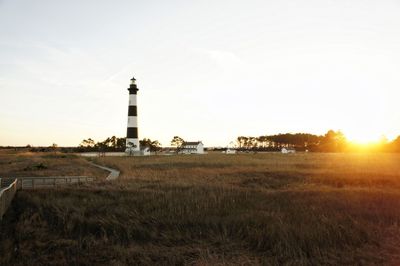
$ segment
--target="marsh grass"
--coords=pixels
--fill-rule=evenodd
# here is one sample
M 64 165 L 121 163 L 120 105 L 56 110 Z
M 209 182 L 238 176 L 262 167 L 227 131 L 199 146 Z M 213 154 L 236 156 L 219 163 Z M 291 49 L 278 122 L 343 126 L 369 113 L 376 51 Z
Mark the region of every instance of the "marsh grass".
M 71 265 L 132 265 L 136 264 L 199 265 L 311 265 L 398 264 L 399 244 L 400 200 L 398 155 L 382 154 L 378 155 L 344 154 L 300 154 L 285 156 L 278 154 L 232 155 L 211 154 L 203 156 L 165 156 L 141 158 L 102 158 L 96 162 L 122 169 L 122 179 L 114 183 L 102 182 L 58 190 L 20 191 L 1 229 L 1 254 L 12 254 L 4 257 L 0 262 L 16 265 L 38 264 Z
M 335 187 L 355 187 L 376 189 L 381 188 L 387 189 L 394 188 L 400 188 L 400 154 L 328 154 L 302 153 L 285 155 L 277 153 L 228 155 L 218 154 L 212 154 L 201 156 L 189 156 L 185 155 L 177 156 L 135 157 L 116 158 L 108 157 L 96 160 L 97 162 L 116 167 L 121 170 L 122 179 L 132 180 L 139 179 L 166 182 L 197 184 L 228 185 L 252 186 L 256 188 L 270 188 L 297 187 L 301 185 L 313 185 Z
M 107 172 L 99 169 L 88 164 L 86 160 L 76 155 L 59 153 L 46 153 L 16 152 L 12 153 L 9 151 L 5 152 L 0 150 L 0 177 L 30 177 L 53 176 L 90 176 L 102 179 L 106 177 Z

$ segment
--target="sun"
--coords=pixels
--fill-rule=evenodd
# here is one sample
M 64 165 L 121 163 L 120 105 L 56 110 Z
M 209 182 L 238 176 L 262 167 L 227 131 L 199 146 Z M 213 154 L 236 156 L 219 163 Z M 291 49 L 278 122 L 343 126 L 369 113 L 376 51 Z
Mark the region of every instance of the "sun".
M 355 129 L 345 132 L 346 138 L 351 142 L 357 144 L 375 144 L 381 142 L 383 138 L 383 134 L 374 129 L 368 128 L 370 129 L 365 129 L 359 128 L 361 129 Z

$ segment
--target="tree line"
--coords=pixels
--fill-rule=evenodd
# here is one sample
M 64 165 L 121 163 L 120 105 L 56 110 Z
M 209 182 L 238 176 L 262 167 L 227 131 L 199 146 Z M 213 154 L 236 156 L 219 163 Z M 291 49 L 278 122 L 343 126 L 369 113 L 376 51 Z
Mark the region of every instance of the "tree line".
M 388 151 L 393 152 L 400 152 L 400 136 L 398 136 L 395 140 L 390 143 L 389 143 L 388 147 Z
M 97 142 L 90 138 L 82 140 L 82 141 L 77 148 L 77 152 L 124 152 L 126 149 L 126 137 L 119 138 L 115 136 L 113 136 L 105 139 L 105 140 Z M 157 140 L 152 140 L 148 138 L 143 138 L 145 139 L 139 140 L 140 147 L 148 147 L 152 153 L 161 150 L 161 143 Z
M 284 147 L 289 148 L 293 148 L 299 151 L 324 152 L 349 152 L 363 150 L 367 149 L 371 151 L 400 152 L 400 136 L 392 142 L 382 139 L 382 141 L 373 145 L 366 147 L 349 142 L 341 131 L 330 130 L 324 135 L 317 135 L 306 133 L 294 133 L 296 134 L 288 133 L 282 134 L 261 136 L 257 137 L 247 136 L 239 136 L 236 140 L 235 146 L 238 150 L 269 151 L 279 151 Z
M 279 151 L 284 147 L 296 149 L 298 151 L 323 152 L 349 152 L 366 150 L 370 151 L 389 152 L 400 152 L 400 135 L 394 141 L 389 141 L 384 138 L 378 143 L 366 147 L 349 142 L 341 131 L 329 130 L 325 135 L 317 135 L 306 133 L 289 133 L 272 135 L 268 135 L 256 137 L 250 136 L 238 136 L 235 142 L 231 142 L 230 148 L 234 148 L 240 151 Z M 33 152 L 49 152 L 53 151 L 68 152 L 124 152 L 126 149 L 126 137 L 120 138 L 113 136 L 101 141 L 96 141 L 91 138 L 85 139 L 76 147 L 59 147 L 55 143 L 47 147 L 33 147 L 29 144 L 24 147 L 0 147 L 2 148 L 15 149 L 22 148 L 27 149 Z M 147 137 L 139 141 L 141 147 L 149 147 L 151 152 L 157 152 L 162 150 L 162 144 L 157 140 L 152 140 Z M 178 136 L 174 136 L 170 144 L 174 146 L 177 153 L 183 146 L 185 140 Z

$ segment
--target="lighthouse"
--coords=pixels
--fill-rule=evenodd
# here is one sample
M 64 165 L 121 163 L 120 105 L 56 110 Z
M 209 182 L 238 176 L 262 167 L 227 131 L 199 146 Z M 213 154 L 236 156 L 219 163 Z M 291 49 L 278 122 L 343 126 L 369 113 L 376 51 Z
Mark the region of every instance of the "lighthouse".
M 136 79 L 133 77 L 131 80 L 130 86 L 128 89 L 129 93 L 129 97 L 128 120 L 127 126 L 126 147 L 126 153 L 132 155 L 140 153 L 139 141 L 138 136 L 138 131 L 137 108 L 137 93 L 138 89 L 136 83 Z

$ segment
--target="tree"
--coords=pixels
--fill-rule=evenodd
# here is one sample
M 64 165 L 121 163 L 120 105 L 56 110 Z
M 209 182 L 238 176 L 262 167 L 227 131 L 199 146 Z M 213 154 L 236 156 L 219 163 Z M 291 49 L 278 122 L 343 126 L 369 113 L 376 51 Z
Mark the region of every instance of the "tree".
M 239 136 L 237 139 L 237 144 L 238 142 L 239 149 L 245 148 L 246 145 L 248 141 L 248 138 L 244 136 Z
M 58 146 L 56 143 L 53 143 L 51 147 L 50 147 L 53 151 L 55 154 L 57 152 Z
M 256 138 L 256 141 L 259 143 L 257 144 L 263 148 L 266 148 L 268 145 L 268 141 L 269 143 L 267 136 L 258 136 L 260 137 Z
M 249 149 L 256 149 L 258 146 L 258 142 L 256 137 L 249 137 L 249 141 L 248 146 Z
M 400 152 L 400 136 L 399 136 L 389 144 L 388 145 L 389 151 L 394 152 Z
M 176 146 L 176 152 L 178 153 L 182 148 L 185 142 L 184 139 L 178 136 L 174 136 L 172 140 L 171 139 L 171 144 L 172 146 Z
M 145 138 L 144 139 L 139 141 L 140 145 L 140 146 L 144 147 L 148 147 L 149 148 L 151 152 L 153 152 L 157 153 L 161 148 L 161 143 L 157 140 L 152 141 L 151 139 Z
M 129 150 L 129 155 L 132 156 L 133 154 L 133 149 L 137 147 L 133 142 L 129 142 L 127 143 L 127 147 Z
M 116 149 L 124 151 L 126 147 L 126 138 L 117 138 L 116 143 Z
M 161 147 L 161 143 L 157 140 L 151 142 L 150 150 L 156 153 L 162 149 Z
M 111 144 L 109 145 L 115 149 L 117 145 L 117 140 L 116 136 L 112 136 L 110 139 L 109 143 Z
M 96 145 L 94 140 L 90 138 L 86 139 L 88 140 L 84 139 L 80 144 L 79 147 L 87 149 L 93 149 L 95 146 Z
M 105 142 L 98 142 L 96 145 L 97 149 L 98 147 L 99 156 L 102 157 L 100 156 L 105 156 L 105 154 L 107 146 Z
M 102 142 L 103 143 L 105 147 L 112 147 L 112 144 L 111 139 L 109 136 L 107 139 Z
M 289 146 L 296 147 L 300 149 L 305 149 L 310 146 L 314 146 L 318 145 L 323 137 L 306 133 L 296 133 L 294 134 L 288 133 L 284 134 L 280 134 L 276 135 L 265 136 L 266 140 L 263 141 L 268 142 L 271 144 L 276 147 Z
M 324 136 L 321 140 L 321 142 L 319 146 L 319 150 L 325 152 L 341 152 L 345 150 L 347 143 L 346 136 L 345 138 L 344 134 L 340 131 L 335 132 L 334 130 L 329 130 Z

